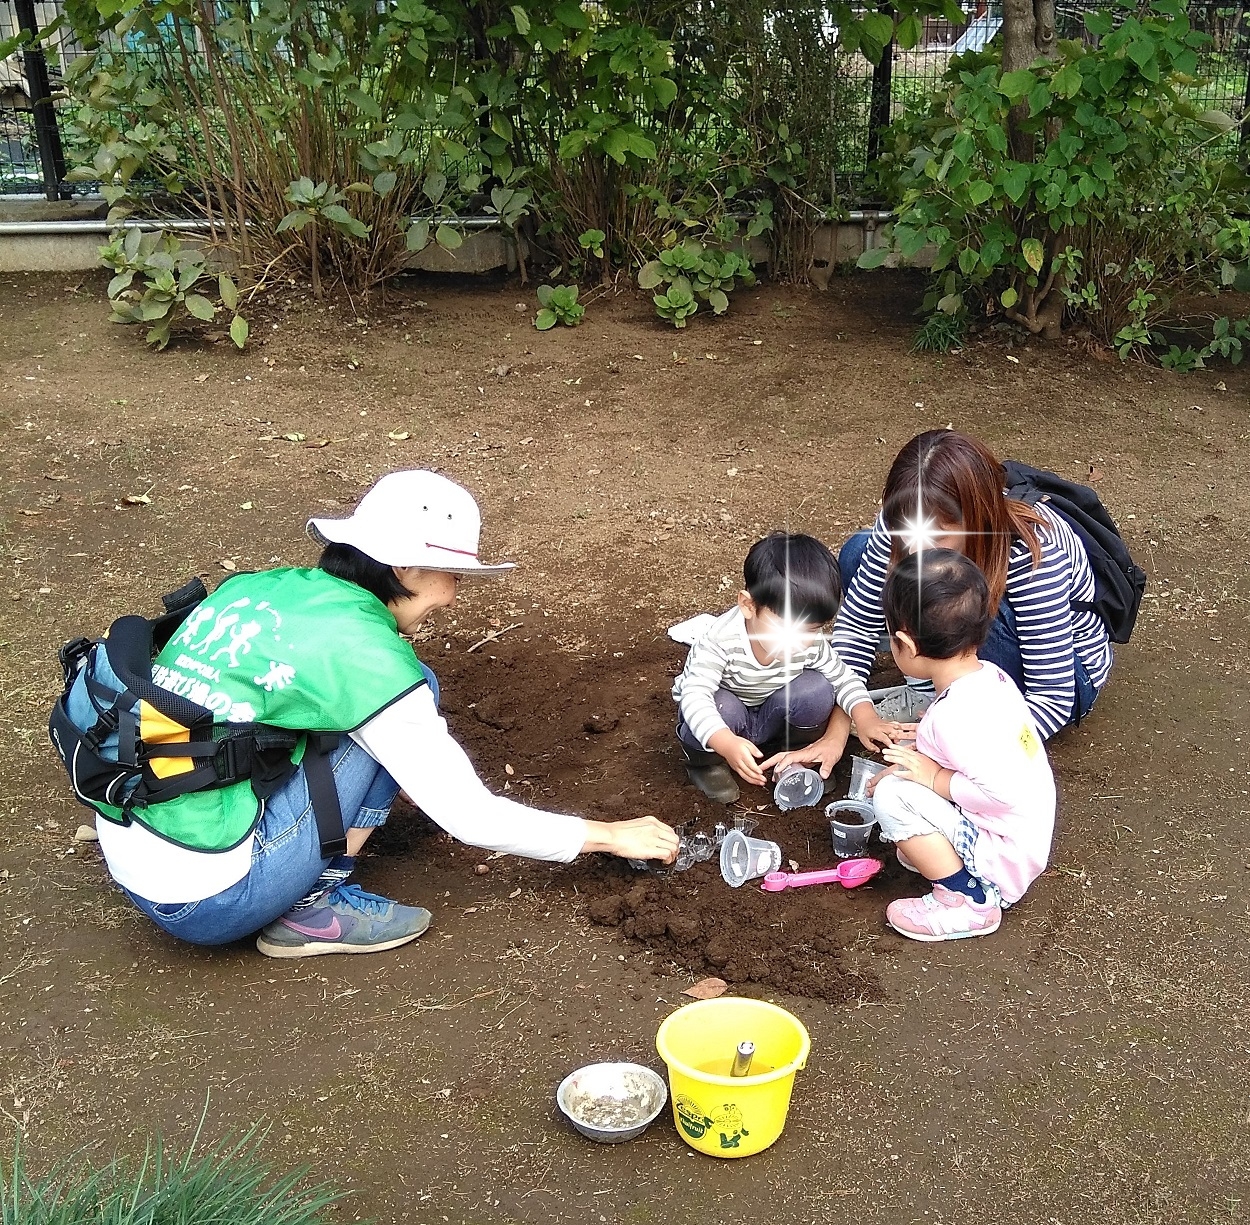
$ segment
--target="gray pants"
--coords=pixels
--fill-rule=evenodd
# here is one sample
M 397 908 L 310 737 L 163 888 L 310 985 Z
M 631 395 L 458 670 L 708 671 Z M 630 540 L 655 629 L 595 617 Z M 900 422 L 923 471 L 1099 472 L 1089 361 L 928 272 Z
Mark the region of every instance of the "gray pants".
M 831 681 L 813 669 L 805 669 L 790 684 L 779 689 L 757 706 L 749 706 L 725 688 L 717 689 L 714 698 L 718 711 L 731 731 L 762 748 L 765 744 L 779 744 L 786 749 L 803 746 L 819 738 L 825 730 L 835 705 L 835 695 Z M 679 719 L 677 732 L 683 746 L 693 753 L 705 752 L 683 719 Z

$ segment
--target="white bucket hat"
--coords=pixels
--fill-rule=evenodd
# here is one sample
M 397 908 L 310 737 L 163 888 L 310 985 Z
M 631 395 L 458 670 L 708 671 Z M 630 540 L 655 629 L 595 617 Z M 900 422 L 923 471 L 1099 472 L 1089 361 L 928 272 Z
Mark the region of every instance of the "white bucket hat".
M 322 543 L 349 544 L 382 564 L 400 567 L 409 566 L 458 574 L 498 577 L 513 569 L 514 563 L 486 565 L 479 561 L 480 511 L 473 496 L 462 486 L 428 469 L 394 472 L 382 477 L 362 498 L 352 515 L 345 519 L 311 518 L 306 526 L 310 537 Z

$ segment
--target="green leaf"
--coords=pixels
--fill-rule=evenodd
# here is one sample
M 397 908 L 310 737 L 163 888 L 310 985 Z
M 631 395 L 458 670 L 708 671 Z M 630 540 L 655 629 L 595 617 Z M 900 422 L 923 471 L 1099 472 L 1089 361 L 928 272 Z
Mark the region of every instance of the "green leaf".
M 518 5 L 513 5 L 511 10 L 518 34 L 522 36 L 529 34 L 530 30 L 530 21 L 525 9 Z
M 435 171 L 430 173 L 426 178 L 422 188 L 423 192 L 431 202 L 437 204 L 445 192 L 447 184 L 447 177 L 440 172 Z
M 1021 247 L 1022 253 L 1028 266 L 1036 273 L 1040 273 L 1045 257 L 1045 251 L 1042 242 L 1035 238 L 1028 238 L 1023 240 Z
M 1066 99 L 1070 99 L 1080 92 L 1083 84 L 1083 78 L 1078 66 L 1073 63 L 1069 63 L 1056 74 L 1052 82 L 1052 88 L 1055 93 Z
M 168 320 L 164 321 L 151 328 L 147 333 L 145 339 L 149 345 L 154 345 L 160 352 L 168 345 L 170 338 L 170 324 Z
M 243 349 L 249 336 L 249 326 L 245 318 L 241 315 L 236 314 L 233 319 L 229 331 L 230 338 L 238 349 Z
M 979 263 L 979 252 L 971 247 L 966 247 L 959 251 L 958 264 L 961 272 L 970 276 L 976 269 Z
M 385 197 L 395 188 L 397 181 L 397 174 L 392 171 L 384 171 L 375 176 L 372 183 L 373 189 L 379 197 Z
M 651 260 L 642 266 L 637 277 L 638 284 L 641 289 L 652 289 L 663 283 L 663 264 L 658 260 Z
M 219 294 L 226 309 L 233 312 L 237 310 L 238 300 L 238 290 L 232 279 L 223 272 L 218 279 Z
M 410 224 L 405 235 L 405 247 L 410 252 L 418 252 L 422 250 L 428 245 L 429 239 L 430 225 L 429 221 L 422 219 L 417 219 Z
M 968 192 L 971 203 L 978 207 L 991 198 L 994 190 L 992 184 L 983 180 L 979 180 L 969 185 Z
M 586 14 L 577 0 L 563 0 L 555 6 L 554 13 L 556 20 L 569 29 L 578 30 L 584 30 L 588 28 L 589 24 Z
M 322 209 L 321 215 L 326 220 L 355 237 L 362 239 L 368 237 L 369 229 L 362 221 L 352 215 L 341 204 L 331 204 Z
M 729 300 L 726 294 L 722 290 L 714 289 L 709 292 L 706 296 L 708 304 L 712 307 L 713 312 L 718 315 L 725 313 L 728 309 L 729 305 Z
M 198 294 L 187 294 L 184 299 L 184 304 L 188 310 L 195 318 L 206 321 L 212 320 L 216 312 L 216 308 L 210 300 Z
M 107 295 L 110 299 L 114 298 L 121 292 L 130 286 L 135 273 L 132 269 L 118 274 L 111 279 L 107 291 Z
M 899 21 L 895 33 L 895 39 L 902 49 L 909 50 L 919 44 L 923 35 L 923 24 L 919 16 L 915 14 L 910 14 Z
M 435 241 L 437 245 L 448 251 L 453 251 L 459 248 L 463 243 L 463 236 L 459 231 L 445 224 L 440 224 L 437 228 L 435 234 Z
M 1009 309 L 1015 306 L 1018 300 L 1018 294 L 1014 287 L 1009 286 L 1000 296 L 1000 302 L 1004 308 Z
M 1035 117 L 1045 112 L 1051 106 L 1052 98 L 1050 89 L 1043 82 L 1039 82 L 1029 91 L 1028 102 L 1031 116 Z
M 1003 74 L 999 84 L 999 91 L 1012 103 L 1018 102 L 1027 95 L 1037 82 L 1032 72 L 1026 69 Z
M 282 233 L 289 229 L 300 231 L 308 224 L 314 220 L 313 214 L 303 210 L 295 210 L 281 218 L 276 228 L 276 233 Z
M 1027 165 L 1016 163 L 1003 179 L 1003 189 L 1005 193 L 1013 203 L 1019 204 L 1026 194 L 1031 176 L 1031 168 Z
M 544 307 L 538 311 L 534 321 L 534 325 L 537 330 L 544 331 L 554 327 L 557 321 L 557 315 L 550 309 Z
M 890 253 L 889 247 L 879 246 L 864 251 L 857 260 L 857 267 L 863 269 L 875 269 L 883 266 Z

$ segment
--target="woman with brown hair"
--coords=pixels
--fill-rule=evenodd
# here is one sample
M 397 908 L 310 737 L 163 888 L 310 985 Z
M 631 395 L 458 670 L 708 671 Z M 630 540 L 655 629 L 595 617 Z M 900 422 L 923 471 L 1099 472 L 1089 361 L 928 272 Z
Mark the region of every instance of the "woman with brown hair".
M 1001 667 L 1017 684 L 1044 738 L 1087 715 L 1111 669 L 1112 651 L 1107 628 L 1097 614 L 1081 606 L 1095 597 L 1095 579 L 1084 547 L 1067 523 L 1044 504 L 1029 505 L 1006 497 L 1004 468 L 983 442 L 954 430 L 932 430 L 916 436 L 898 453 L 886 480 L 881 511 L 870 531 L 852 535 L 838 557 L 845 595 L 830 637 L 831 645 L 851 669 L 866 679 L 885 629 L 883 594 L 889 570 L 902 556 L 927 547 L 957 549 L 976 563 L 986 577 L 996 615 L 979 656 Z M 824 738 L 791 758 L 819 763 L 823 772 L 840 758 L 849 728 L 835 713 Z M 933 696 L 925 688 L 908 686 L 877 707 L 885 719 L 916 719 Z

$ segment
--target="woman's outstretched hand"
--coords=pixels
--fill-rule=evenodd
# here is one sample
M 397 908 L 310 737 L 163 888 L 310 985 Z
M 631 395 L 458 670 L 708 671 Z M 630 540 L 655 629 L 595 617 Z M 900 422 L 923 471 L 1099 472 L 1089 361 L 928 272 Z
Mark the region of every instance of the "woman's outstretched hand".
M 604 852 L 625 858 L 646 860 L 657 859 L 666 863 L 673 862 L 678 852 L 679 838 L 672 828 L 652 815 L 616 822 L 600 822 L 586 821 L 587 837 L 582 852 Z

